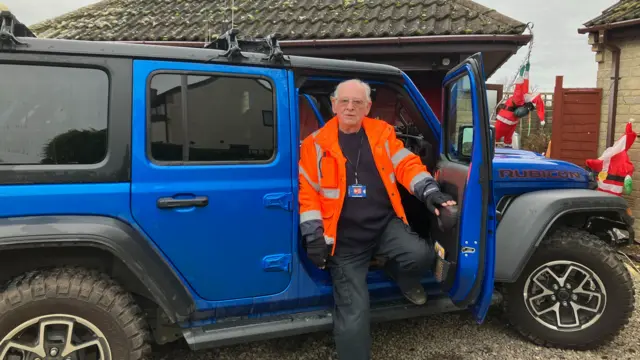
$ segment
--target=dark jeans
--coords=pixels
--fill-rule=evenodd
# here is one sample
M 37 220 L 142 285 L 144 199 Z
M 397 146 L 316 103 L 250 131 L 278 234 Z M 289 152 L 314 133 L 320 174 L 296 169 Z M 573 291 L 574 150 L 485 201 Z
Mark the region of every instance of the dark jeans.
M 387 260 L 385 267 L 387 271 L 391 272 L 401 288 L 418 285 L 419 281 L 435 259 L 435 252 L 430 246 L 398 218 L 393 218 L 378 239 L 372 242 L 371 246 L 359 252 L 350 251 L 344 252 L 337 251 L 335 255 L 329 259 L 329 268 L 332 276 L 334 300 L 334 336 L 339 360 L 370 360 L 371 344 L 368 285 L 366 279 L 371 259 L 374 255 L 381 256 Z

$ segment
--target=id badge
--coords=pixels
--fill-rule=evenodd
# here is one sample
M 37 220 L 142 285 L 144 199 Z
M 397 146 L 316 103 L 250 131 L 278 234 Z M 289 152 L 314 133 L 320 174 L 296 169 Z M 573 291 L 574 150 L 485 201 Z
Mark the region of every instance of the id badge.
M 366 185 L 356 184 L 354 185 L 350 185 L 348 188 L 348 196 L 352 198 L 365 198 L 366 196 Z

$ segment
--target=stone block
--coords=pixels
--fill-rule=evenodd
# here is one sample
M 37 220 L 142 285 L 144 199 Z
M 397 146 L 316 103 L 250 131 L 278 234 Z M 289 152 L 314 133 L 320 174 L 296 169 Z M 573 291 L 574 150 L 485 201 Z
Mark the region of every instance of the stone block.
M 603 63 L 604 61 L 604 54 L 602 52 L 599 52 L 595 53 L 595 61 L 599 63 Z
M 640 89 L 640 77 L 626 77 L 619 80 L 619 90 L 636 90 Z
M 599 126 L 600 137 L 603 139 L 606 138 L 602 136 L 606 136 L 607 127 L 608 125 L 606 121 L 601 121 L 600 125 Z

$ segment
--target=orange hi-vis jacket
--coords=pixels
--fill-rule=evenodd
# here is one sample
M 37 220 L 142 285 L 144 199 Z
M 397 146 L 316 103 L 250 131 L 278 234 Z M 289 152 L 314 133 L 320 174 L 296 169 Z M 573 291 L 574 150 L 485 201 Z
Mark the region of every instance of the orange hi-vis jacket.
M 315 233 L 322 227 L 326 244 L 332 245 L 331 255 L 335 254 L 337 226 L 347 189 L 346 178 L 346 159 L 342 153 L 338 141 L 338 121 L 335 116 L 321 128 L 305 138 L 301 145 L 299 165 L 299 184 L 300 229 L 303 237 Z M 365 117 L 362 124 L 369 140 L 374 160 L 397 216 L 407 223 L 406 217 L 397 186 L 396 179 L 417 198 L 424 202 L 427 194 L 440 189 L 418 156 L 406 149 L 401 141 L 397 139 L 394 127 L 381 120 Z

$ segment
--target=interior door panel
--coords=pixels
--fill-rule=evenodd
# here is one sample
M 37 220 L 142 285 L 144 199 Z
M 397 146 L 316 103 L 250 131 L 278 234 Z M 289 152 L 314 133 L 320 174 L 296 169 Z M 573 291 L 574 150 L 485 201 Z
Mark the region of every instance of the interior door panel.
M 442 159 L 438 164 L 438 182 L 444 192 L 452 196 L 457 202 L 459 206 L 462 206 L 467 180 L 469 170 L 469 166 L 467 165 Z
M 461 209 L 464 204 L 464 196 L 467 180 L 469 170 L 469 166 L 462 164 L 450 161 L 444 158 L 438 162 L 436 176 L 439 186 L 444 193 L 451 195 Z M 456 265 L 458 259 L 460 219 L 459 216 L 456 226 L 451 230 L 444 232 L 440 231 L 435 219 L 430 226 L 432 238 L 437 240 L 444 247 L 448 254 L 447 259 Z M 443 283 L 443 289 L 447 291 L 451 289 L 455 280 L 455 272 L 451 272 L 445 279 Z M 460 216 L 461 212 L 457 214 Z

